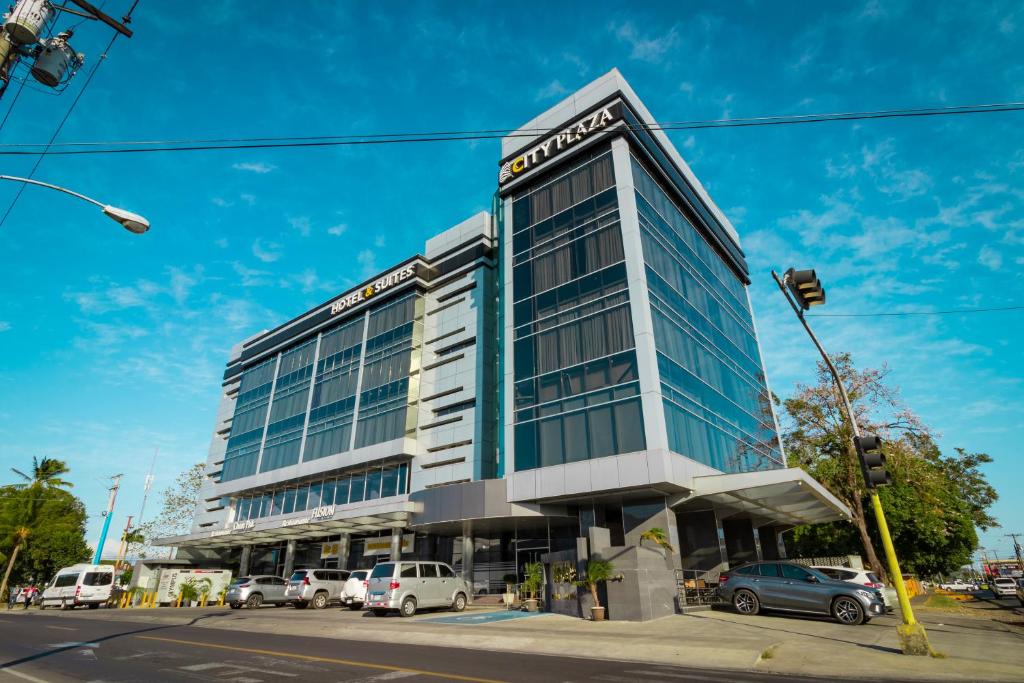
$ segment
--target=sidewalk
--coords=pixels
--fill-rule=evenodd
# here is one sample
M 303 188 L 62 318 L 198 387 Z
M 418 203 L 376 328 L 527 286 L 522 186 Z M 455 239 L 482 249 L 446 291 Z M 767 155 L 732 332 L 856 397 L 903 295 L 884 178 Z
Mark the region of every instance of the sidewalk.
M 847 627 L 822 619 L 772 615 L 749 617 L 722 610 L 675 616 L 644 623 L 611 621 L 596 623 L 552 614 L 507 619 L 503 611 L 473 610 L 457 621 L 447 612 L 421 614 L 409 620 L 397 617 L 381 618 L 346 610 L 303 611 L 269 609 L 236 611 L 207 608 L 42 613 L 79 618 L 176 625 L 194 622 L 195 626 L 272 634 L 303 635 L 361 641 L 373 641 L 637 661 L 715 669 L 752 670 L 787 674 L 945 681 L 1022 681 L 1020 653 L 1024 648 L 1024 630 L 984 619 L 919 610 L 918 618 L 927 626 L 933 647 L 947 658 L 904 657 L 897 649 L 896 616 L 878 618 L 863 627 Z M 35 611 L 25 614 L 28 619 L 40 613 Z

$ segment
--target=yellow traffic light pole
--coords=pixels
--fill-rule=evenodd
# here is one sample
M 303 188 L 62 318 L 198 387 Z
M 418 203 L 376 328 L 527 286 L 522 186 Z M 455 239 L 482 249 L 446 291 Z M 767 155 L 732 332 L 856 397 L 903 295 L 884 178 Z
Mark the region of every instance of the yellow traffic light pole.
M 903 623 L 898 629 L 903 654 L 922 655 L 933 655 L 924 626 L 915 619 L 891 537 L 881 501 L 876 490 L 869 486 L 868 490 L 882 541 L 889 572 L 893 580 L 901 610 Z M 772 275 L 786 299 L 791 306 L 829 369 L 843 402 L 843 408 L 850 425 L 853 438 L 859 439 L 861 435 L 847 392 L 836 367 L 813 332 L 805 318 L 802 308 L 794 302 L 786 288 L 786 284 L 774 270 Z

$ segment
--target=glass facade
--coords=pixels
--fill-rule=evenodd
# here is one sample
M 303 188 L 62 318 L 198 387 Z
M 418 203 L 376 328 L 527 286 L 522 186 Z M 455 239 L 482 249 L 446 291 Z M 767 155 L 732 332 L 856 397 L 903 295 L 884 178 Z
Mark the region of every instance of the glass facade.
M 783 467 L 745 286 L 640 163 L 634 157 L 632 165 L 657 354 L 669 449 L 727 473 Z
M 552 180 L 543 182 L 515 197 L 512 206 L 514 363 L 514 463 L 517 471 L 641 450 L 645 442 L 622 239 L 611 154 L 605 147 Z
M 414 377 L 410 377 L 422 335 L 416 331 L 423 313 L 419 295 L 409 294 L 330 328 L 314 338 L 304 340 L 242 373 L 220 481 L 230 481 L 240 478 L 330 456 L 399 438 L 415 426 L 409 398 L 419 390 Z M 380 481 L 371 482 L 371 496 L 380 497 Z M 290 503 L 282 498 L 280 506 L 285 509 Z
M 403 463 L 370 468 L 353 473 L 348 473 L 299 485 L 289 486 L 236 498 L 234 522 L 247 521 L 276 515 L 300 512 L 330 505 L 344 505 L 354 502 L 384 498 L 409 493 L 409 464 Z

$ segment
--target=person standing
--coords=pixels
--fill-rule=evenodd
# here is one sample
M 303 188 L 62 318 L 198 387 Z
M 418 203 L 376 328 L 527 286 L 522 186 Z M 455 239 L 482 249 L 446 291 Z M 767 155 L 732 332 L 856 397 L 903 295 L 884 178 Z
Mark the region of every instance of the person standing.
M 18 586 L 11 586 L 9 589 L 7 609 L 11 610 L 16 603 L 19 597 L 20 589 Z
M 37 589 L 34 584 L 31 584 L 23 590 L 22 597 L 24 601 L 24 609 L 28 610 L 31 604 L 33 598 L 37 591 Z

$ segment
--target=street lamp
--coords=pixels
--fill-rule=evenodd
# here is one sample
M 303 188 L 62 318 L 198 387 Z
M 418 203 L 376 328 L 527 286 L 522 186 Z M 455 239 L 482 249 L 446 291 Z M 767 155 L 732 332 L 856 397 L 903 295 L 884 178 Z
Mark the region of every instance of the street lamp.
M 115 221 L 134 234 L 142 234 L 149 230 L 150 224 L 148 220 L 139 215 L 121 208 L 104 204 L 94 199 L 63 187 L 27 178 L 4 175 L 0 175 L 0 179 L 25 183 L 44 187 L 68 194 L 100 207 L 104 215 Z
M 877 488 L 890 483 L 890 475 L 884 470 L 885 458 L 881 451 L 881 439 L 874 435 L 861 435 L 847 392 L 836 367 L 811 329 L 803 313 L 811 307 L 825 304 L 825 291 L 814 270 L 796 270 L 791 268 L 785 272 L 782 278 L 773 270 L 772 276 L 821 355 L 832 376 L 842 400 L 842 406 L 851 427 L 853 442 L 871 500 L 883 545 L 890 574 L 897 592 L 904 624 L 899 629 L 904 654 L 927 655 L 932 654 L 923 624 L 916 622 L 903 579 Z

